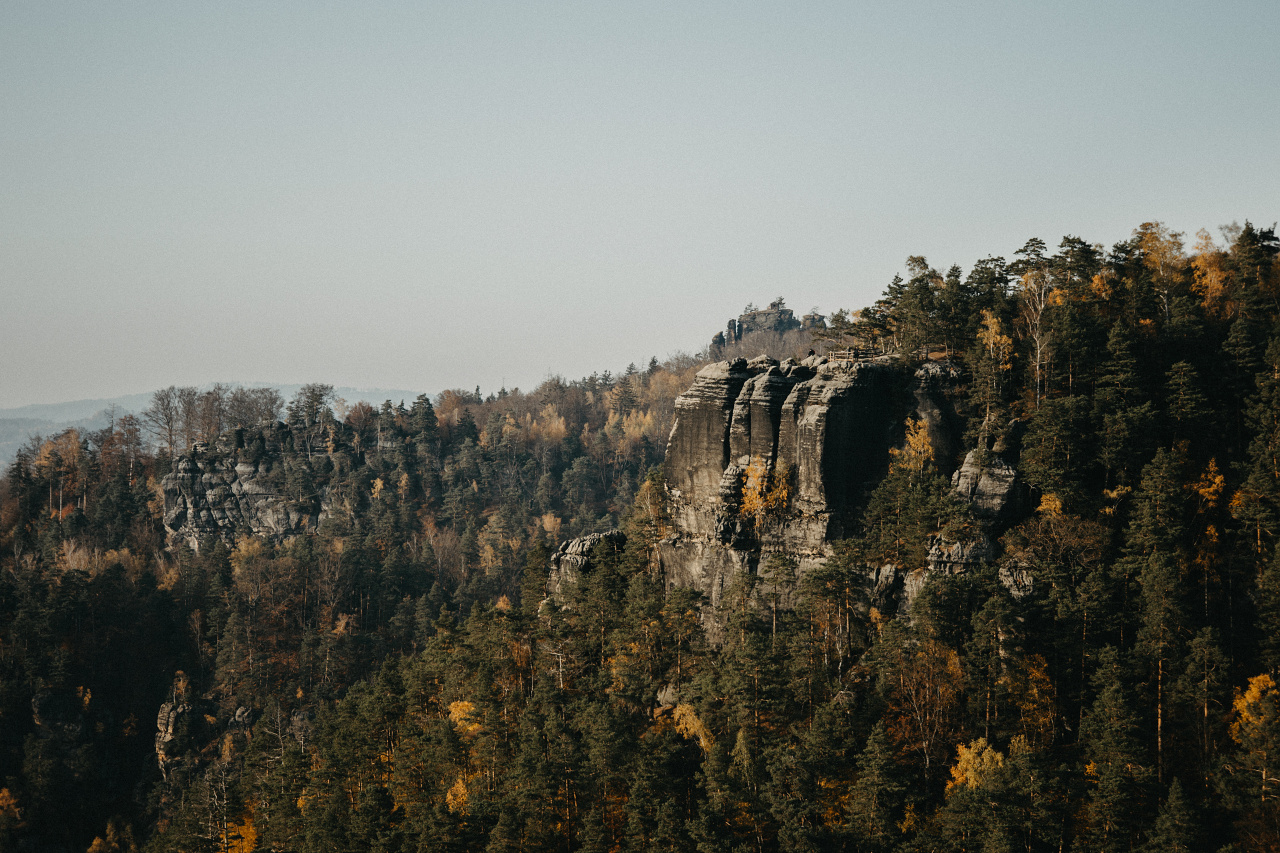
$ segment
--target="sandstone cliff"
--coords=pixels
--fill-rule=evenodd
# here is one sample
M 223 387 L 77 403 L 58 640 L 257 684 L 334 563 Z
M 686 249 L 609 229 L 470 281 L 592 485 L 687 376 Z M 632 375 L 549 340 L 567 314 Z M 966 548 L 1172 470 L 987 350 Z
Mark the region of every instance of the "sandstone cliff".
M 762 358 L 715 363 L 701 370 L 691 388 L 679 397 L 665 465 L 670 511 L 676 532 L 659 544 L 660 559 L 668 585 L 700 589 L 715 610 L 732 579 L 740 573 L 757 573 L 775 554 L 794 558 L 802 573 L 828 558 L 831 541 L 851 533 L 867 494 L 887 471 L 891 448 L 901 442 L 909 415 L 924 420 L 938 465 L 948 474 L 959 449 L 959 420 L 952 395 L 959 373 L 948 364 L 932 364 L 912 373 L 895 361 L 853 362 L 811 357 L 800 363 Z M 941 559 L 962 559 L 953 546 L 936 548 Z M 969 548 L 966 555 L 983 551 Z
M 164 500 L 163 526 L 171 540 L 181 541 L 196 549 L 205 540 L 219 539 L 231 545 L 237 535 L 250 534 L 278 540 L 314 530 L 327 514 L 324 495 L 297 482 L 289 483 L 285 447 L 293 445 L 292 431 L 283 423 L 225 434 L 213 447 L 198 442 L 188 454 L 175 458 L 172 471 L 161 480 Z

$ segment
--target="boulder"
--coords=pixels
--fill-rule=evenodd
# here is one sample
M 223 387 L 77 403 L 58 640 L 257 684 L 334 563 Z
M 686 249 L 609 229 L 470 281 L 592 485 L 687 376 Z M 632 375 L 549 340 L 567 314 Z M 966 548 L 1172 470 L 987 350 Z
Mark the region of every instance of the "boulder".
M 1021 479 L 1016 468 L 1000 455 L 989 451 L 973 450 L 966 455 L 964 462 L 952 477 L 952 489 L 970 504 L 974 515 L 981 520 L 997 526 L 1007 526 L 1030 513 L 1031 496 L 1029 488 Z
M 596 533 L 563 542 L 551 557 L 551 570 L 548 580 L 547 593 L 550 600 L 561 605 L 565 603 L 567 590 L 571 585 L 576 584 L 582 575 L 589 572 L 591 567 L 591 554 L 598 545 L 605 543 L 616 552 L 625 547 L 626 537 L 620 530 L 613 530 L 602 533 Z

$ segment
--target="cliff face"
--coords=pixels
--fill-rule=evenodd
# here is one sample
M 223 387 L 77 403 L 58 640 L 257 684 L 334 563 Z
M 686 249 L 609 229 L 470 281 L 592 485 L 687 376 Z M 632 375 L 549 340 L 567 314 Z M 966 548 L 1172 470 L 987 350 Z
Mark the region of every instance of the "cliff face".
M 277 539 L 314 531 L 327 513 L 321 497 L 286 485 L 284 447 L 292 445 L 292 432 L 283 423 L 252 430 L 240 430 L 224 435 L 212 448 L 199 442 L 190 453 L 176 458 L 172 471 L 161 480 L 164 497 L 164 526 L 170 539 L 183 542 L 196 549 L 203 540 L 219 539 L 231 545 L 240 533 Z
M 830 543 L 851 531 L 867 495 L 887 470 L 891 448 L 902 441 L 906 417 L 914 415 L 925 421 L 935 455 L 945 472 L 958 451 L 958 421 L 951 395 L 958 373 L 947 366 L 931 365 L 913 374 L 895 363 L 830 361 L 820 357 L 782 363 L 763 357 L 708 365 L 676 403 L 676 419 L 669 441 L 665 468 L 672 519 L 677 532 L 660 543 L 660 556 L 668 585 L 701 589 L 714 609 L 728 586 L 739 573 L 755 573 L 776 554 L 796 559 L 801 573 L 827 559 Z M 765 502 L 766 512 L 743 513 L 754 492 L 754 508 Z

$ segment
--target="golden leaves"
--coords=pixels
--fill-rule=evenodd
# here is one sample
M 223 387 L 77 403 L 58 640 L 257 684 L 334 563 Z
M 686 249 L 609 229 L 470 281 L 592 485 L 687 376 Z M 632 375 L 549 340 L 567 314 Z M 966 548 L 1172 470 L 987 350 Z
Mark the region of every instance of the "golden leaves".
M 893 460 L 891 466 L 896 469 L 904 469 L 918 476 L 934 458 L 932 445 L 929 438 L 927 425 L 922 419 L 908 418 L 906 424 L 906 435 L 903 448 L 891 448 L 890 453 Z
M 787 465 L 771 470 L 763 458 L 754 456 L 745 470 L 740 508 L 743 515 L 752 516 L 761 519 L 768 515 L 785 512 L 789 505 L 791 494 L 791 471 Z
M 947 783 L 945 793 L 949 796 L 959 788 L 977 789 L 993 777 L 1004 764 L 1004 755 L 989 745 L 985 738 L 980 738 L 967 745 L 960 743 L 957 748 L 957 762 L 951 769 L 951 779 Z
M 469 793 L 464 775 L 459 775 L 454 783 L 447 791 L 445 797 L 446 805 L 450 813 L 465 815 L 469 814 Z
M 1231 737 L 1239 744 L 1244 745 L 1255 740 L 1265 727 L 1275 724 L 1277 713 L 1277 689 L 1275 681 L 1269 674 L 1263 674 L 1249 679 L 1248 686 L 1243 694 L 1237 690 L 1233 706 L 1237 719 L 1232 722 L 1230 729 Z
M 1011 337 L 1004 334 L 998 317 L 990 309 L 982 309 L 983 320 L 978 333 L 978 340 L 986 350 L 988 356 L 1000 371 L 1009 371 L 1012 367 L 1012 361 L 1013 343 Z
M 1192 487 L 1205 503 L 1207 508 L 1212 508 L 1217 506 L 1225 490 L 1226 484 L 1225 478 L 1218 470 L 1215 459 L 1211 458 L 1205 471 Z
M 1061 516 L 1064 512 L 1064 508 L 1060 498 L 1050 492 L 1043 495 L 1037 508 L 1037 512 L 1050 516 Z
M 454 701 L 449 706 L 449 718 L 458 734 L 465 740 L 470 740 L 477 736 L 483 729 L 482 725 L 475 717 L 475 704 L 468 701 Z
M 1219 315 L 1227 313 L 1227 286 L 1228 276 L 1224 262 L 1224 255 L 1218 248 L 1207 230 L 1201 229 L 1197 234 L 1197 240 L 1191 260 L 1193 275 L 1192 289 L 1201 296 L 1203 304 L 1210 314 Z
M 704 754 L 709 754 L 710 749 L 714 742 L 714 738 L 712 734 L 698 716 L 695 709 L 689 704 L 680 703 L 676 705 L 673 717 L 676 731 L 688 740 L 697 740 Z
M 254 561 L 263 555 L 265 549 L 262 540 L 246 535 L 238 538 L 230 556 L 230 561 L 234 572 L 238 573 L 246 571 Z
M 21 810 L 16 799 L 7 787 L 0 790 L 0 815 L 7 816 L 15 820 L 20 820 L 21 816 Z

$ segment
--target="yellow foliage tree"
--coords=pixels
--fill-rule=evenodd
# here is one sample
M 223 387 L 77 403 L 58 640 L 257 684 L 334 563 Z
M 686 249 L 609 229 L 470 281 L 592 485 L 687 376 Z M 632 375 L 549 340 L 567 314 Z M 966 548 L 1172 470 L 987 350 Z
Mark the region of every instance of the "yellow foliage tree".
M 1153 283 L 1161 303 L 1166 322 L 1170 316 L 1174 282 L 1187 262 L 1183 250 L 1182 233 L 1172 231 L 1161 222 L 1148 222 L 1140 225 L 1134 232 L 1142 252 L 1143 263 L 1151 273 Z
M 998 317 L 989 309 L 982 309 L 983 320 L 979 330 L 979 339 L 993 364 L 999 371 L 1006 372 L 1012 368 L 1012 362 L 1013 342 L 1011 337 L 1003 333 L 1002 327 Z
M 946 793 L 949 797 L 953 792 L 961 788 L 978 789 L 1004 766 L 1004 755 L 989 745 L 985 738 L 980 738 L 967 745 L 959 744 L 957 750 L 957 762 L 951 769 L 951 777 L 946 786 Z
M 906 424 L 906 436 L 903 448 L 891 448 L 890 453 L 893 460 L 892 465 L 895 469 L 905 470 L 915 475 L 921 474 L 934 458 L 926 424 L 922 419 L 908 418 Z
M 785 512 L 789 506 L 791 491 L 791 472 L 789 466 L 784 466 L 770 470 L 768 463 L 761 457 L 754 455 L 745 471 L 740 508 L 742 515 L 753 517 L 760 521 L 767 516 Z
M 681 703 L 676 706 L 674 713 L 675 730 L 688 740 L 697 740 L 704 754 L 709 753 L 711 748 L 714 744 L 714 736 L 698 716 L 693 706 Z
M 1245 770 L 1246 786 L 1253 788 L 1253 800 L 1270 813 L 1280 810 L 1280 691 L 1271 675 L 1263 674 L 1249 679 L 1247 688 L 1242 692 L 1237 690 L 1233 706 L 1235 718 L 1230 727 L 1230 735 L 1239 747 L 1238 770 Z
M 1208 231 L 1202 228 L 1197 234 L 1197 240 L 1190 260 L 1194 276 L 1192 288 L 1200 297 L 1207 312 L 1212 315 L 1221 316 L 1229 314 L 1228 295 L 1228 275 L 1224 264 L 1225 256 L 1219 249 Z

